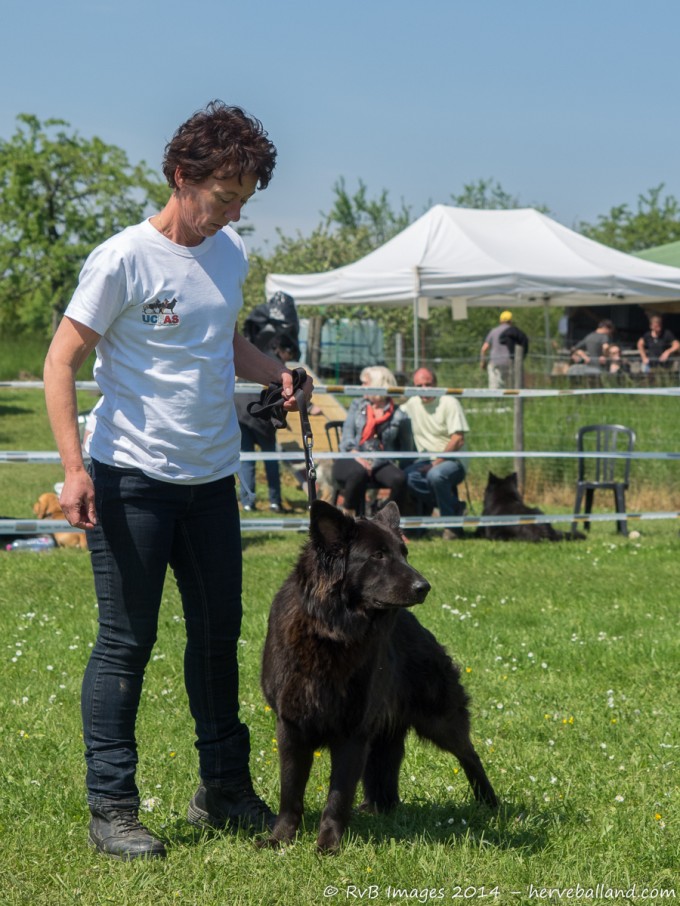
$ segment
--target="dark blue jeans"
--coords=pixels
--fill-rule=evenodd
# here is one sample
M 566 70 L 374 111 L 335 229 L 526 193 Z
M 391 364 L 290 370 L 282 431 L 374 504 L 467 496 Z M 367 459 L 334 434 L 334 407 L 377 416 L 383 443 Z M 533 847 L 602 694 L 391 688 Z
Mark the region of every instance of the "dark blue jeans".
M 275 435 L 269 436 L 253 431 L 247 424 L 240 424 L 241 432 L 241 452 L 254 452 L 257 445 L 265 453 L 276 453 L 276 439 Z M 243 505 L 254 505 L 255 501 L 256 479 L 256 461 L 242 461 L 240 465 L 240 472 L 245 482 L 241 484 L 240 498 Z M 280 473 L 278 460 L 264 460 L 265 471 L 268 487 L 269 504 L 281 507 L 282 502 Z M 246 486 L 252 494 L 246 493 Z
M 240 632 L 242 576 L 240 524 L 233 476 L 203 485 L 179 485 L 152 479 L 135 469 L 121 469 L 93 462 L 90 469 L 95 485 L 98 526 L 87 532 L 99 609 L 99 632 L 83 680 L 82 709 L 87 769 L 88 803 L 93 806 L 120 803 L 139 805 L 139 795 L 135 780 L 137 757 L 135 726 L 145 669 L 157 636 L 158 617 L 167 566 L 171 567 L 181 595 L 186 631 L 184 666 L 185 683 L 196 732 L 200 773 L 204 782 L 227 783 L 248 774 L 249 738 L 247 727 L 239 721 L 237 645 Z
M 429 460 L 418 460 L 410 465 L 405 469 L 408 488 L 417 498 L 424 501 L 430 506 L 438 506 L 441 517 L 462 515 L 462 506 L 458 496 L 457 485 L 465 479 L 465 470 L 461 461 L 456 459 L 449 459 L 436 466 L 432 466 Z

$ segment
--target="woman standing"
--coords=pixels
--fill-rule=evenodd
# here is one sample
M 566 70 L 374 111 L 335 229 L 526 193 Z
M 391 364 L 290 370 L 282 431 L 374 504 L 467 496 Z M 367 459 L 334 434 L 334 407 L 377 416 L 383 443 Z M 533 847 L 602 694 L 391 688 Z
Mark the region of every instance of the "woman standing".
M 155 641 L 164 580 L 169 564 L 181 593 L 187 635 L 184 663 L 185 683 L 195 726 L 201 783 L 189 806 L 189 821 L 214 828 L 238 823 L 261 827 L 272 822 L 272 813 L 254 791 L 249 774 L 249 732 L 239 718 L 237 647 L 241 622 L 241 543 L 234 475 L 239 469 L 240 435 L 234 401 L 235 375 L 259 383 L 282 382 L 286 409 L 294 408 L 291 373 L 280 363 L 256 349 L 235 331 L 248 263 L 243 241 L 229 225 L 238 221 L 245 202 L 270 182 L 277 153 L 259 121 L 216 100 L 181 125 L 165 150 L 163 170 L 173 193 L 161 213 L 106 240 L 86 259 L 77 288 L 50 347 L 44 373 L 48 414 L 66 473 L 60 503 L 68 522 L 87 531 L 99 609 L 99 632 L 83 681 L 82 701 L 91 843 L 101 852 L 122 859 L 165 856 L 165 846 L 139 822 L 135 726 L 144 673 Z M 94 376 L 102 392 L 90 445 L 91 465 L 84 468 L 78 430 L 74 376 L 93 349 L 97 349 Z

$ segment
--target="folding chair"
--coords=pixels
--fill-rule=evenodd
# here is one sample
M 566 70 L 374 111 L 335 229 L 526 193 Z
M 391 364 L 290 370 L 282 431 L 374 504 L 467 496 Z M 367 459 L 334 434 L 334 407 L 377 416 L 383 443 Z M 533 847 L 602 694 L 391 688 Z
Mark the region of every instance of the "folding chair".
M 622 514 L 626 512 L 625 493 L 629 485 L 631 459 L 610 455 L 632 452 L 636 438 L 635 432 L 631 429 L 620 425 L 604 424 L 581 426 L 576 435 L 578 453 L 593 453 L 602 454 L 595 457 L 579 457 L 574 515 L 579 515 L 585 494 L 585 514 L 590 515 L 595 489 L 611 489 L 614 494 L 616 512 Z M 617 531 L 624 535 L 628 534 L 626 518 L 617 521 Z M 588 531 L 590 527 L 590 521 L 584 521 L 584 528 Z M 577 524 L 575 520 L 572 524 L 572 532 L 576 531 Z
M 329 452 L 339 452 L 340 448 L 340 442 L 344 420 L 330 420 L 325 423 L 325 430 Z

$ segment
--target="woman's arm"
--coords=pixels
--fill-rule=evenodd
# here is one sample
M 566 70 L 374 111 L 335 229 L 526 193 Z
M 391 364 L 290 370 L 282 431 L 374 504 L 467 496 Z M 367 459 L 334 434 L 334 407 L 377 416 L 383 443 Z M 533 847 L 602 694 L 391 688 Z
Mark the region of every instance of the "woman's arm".
M 349 406 L 345 420 L 343 424 L 340 442 L 340 452 L 350 452 L 358 450 L 361 432 L 357 424 L 358 420 L 357 417 L 361 407 L 362 400 L 356 399 Z
M 235 331 L 233 344 L 234 352 L 234 364 L 236 375 L 244 380 L 259 383 L 266 385 L 272 382 L 281 382 L 283 390 L 284 409 L 293 410 L 298 407 L 293 396 L 293 373 L 288 369 L 277 359 L 267 355 Z M 306 400 L 310 400 L 313 390 L 313 380 L 308 376 L 303 388 Z
M 81 528 L 91 528 L 96 522 L 93 485 L 84 465 L 78 422 L 75 382 L 76 374 L 100 339 L 100 335 L 91 329 L 65 316 L 57 329 L 48 351 L 44 366 L 45 394 L 48 416 L 65 472 L 65 483 L 59 500 L 65 516 L 71 525 Z

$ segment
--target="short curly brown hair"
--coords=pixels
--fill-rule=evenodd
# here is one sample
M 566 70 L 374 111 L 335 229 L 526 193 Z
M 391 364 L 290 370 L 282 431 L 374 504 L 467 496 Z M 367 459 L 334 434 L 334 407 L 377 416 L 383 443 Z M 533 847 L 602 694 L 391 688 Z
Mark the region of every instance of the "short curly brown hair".
M 222 179 L 251 174 L 258 176 L 258 188 L 263 189 L 269 184 L 275 166 L 277 153 L 260 121 L 249 115 L 242 108 L 226 105 L 223 101 L 213 100 L 202 110 L 198 111 L 179 127 L 165 149 L 162 169 L 169 186 L 176 189 L 175 174 L 177 167 L 189 182 L 199 182 L 211 176 Z

